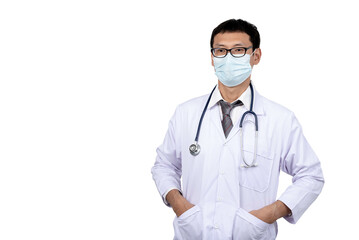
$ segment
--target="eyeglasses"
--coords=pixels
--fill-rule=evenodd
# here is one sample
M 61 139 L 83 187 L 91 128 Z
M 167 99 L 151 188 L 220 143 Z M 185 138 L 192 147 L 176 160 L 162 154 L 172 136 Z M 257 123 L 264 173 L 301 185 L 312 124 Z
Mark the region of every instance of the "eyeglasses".
M 211 51 L 214 57 L 219 58 L 223 58 L 227 56 L 228 52 L 230 52 L 233 57 L 238 58 L 243 57 L 246 53 L 247 50 L 252 48 L 252 46 L 247 48 L 243 47 L 238 47 L 229 49 L 221 48 L 212 48 Z

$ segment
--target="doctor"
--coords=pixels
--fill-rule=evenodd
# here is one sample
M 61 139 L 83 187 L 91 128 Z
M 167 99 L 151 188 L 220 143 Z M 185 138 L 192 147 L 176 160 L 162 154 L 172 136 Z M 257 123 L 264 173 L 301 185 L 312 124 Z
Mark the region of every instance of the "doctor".
M 152 175 L 162 199 L 167 206 L 171 206 L 176 215 L 173 223 L 175 235 L 174 239 L 182 240 L 203 239 L 219 240 L 230 239 L 241 240 L 258 239 L 262 240 L 275 239 L 278 231 L 276 220 L 283 217 L 290 223 L 296 223 L 321 192 L 324 182 L 320 162 L 305 138 L 300 125 L 294 114 L 288 109 L 261 96 L 254 88 L 251 82 L 251 73 L 253 66 L 258 64 L 261 58 L 260 35 L 255 26 L 240 19 L 232 19 L 222 23 L 213 30 L 211 40 L 212 65 L 218 78 L 218 84 L 210 94 L 192 99 L 178 106 L 171 120 L 163 144 L 158 147 L 156 161 L 152 169 Z M 292 184 L 276 199 L 280 170 L 292 176 Z

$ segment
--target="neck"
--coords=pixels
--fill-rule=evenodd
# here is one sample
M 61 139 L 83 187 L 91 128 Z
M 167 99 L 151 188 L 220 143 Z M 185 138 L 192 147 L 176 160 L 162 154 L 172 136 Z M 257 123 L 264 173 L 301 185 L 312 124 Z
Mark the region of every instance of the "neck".
M 219 81 L 218 82 L 218 87 L 223 99 L 227 102 L 231 103 L 238 99 L 245 91 L 248 87 L 250 83 L 250 78 L 248 78 L 242 83 L 236 86 L 232 87 L 228 87 L 224 85 Z

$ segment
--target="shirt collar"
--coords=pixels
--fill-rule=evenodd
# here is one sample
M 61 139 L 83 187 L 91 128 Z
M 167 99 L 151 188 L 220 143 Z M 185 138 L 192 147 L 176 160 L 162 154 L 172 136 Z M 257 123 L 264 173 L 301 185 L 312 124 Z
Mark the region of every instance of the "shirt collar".
M 238 100 L 242 101 L 242 104 L 243 102 L 245 108 L 248 110 L 250 109 L 251 99 L 251 93 L 249 85 L 246 90 L 242 93 L 240 97 L 234 101 L 234 102 Z M 208 106 L 208 108 L 211 108 L 215 106 L 220 100 L 224 100 L 218 88 L 218 85 L 217 85 L 214 91 Z M 255 89 L 254 90 L 255 92 Z

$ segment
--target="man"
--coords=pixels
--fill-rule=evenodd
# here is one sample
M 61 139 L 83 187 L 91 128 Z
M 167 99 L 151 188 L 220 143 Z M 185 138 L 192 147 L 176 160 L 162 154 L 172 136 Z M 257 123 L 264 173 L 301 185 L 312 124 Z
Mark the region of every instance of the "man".
M 324 181 L 319 161 L 303 135 L 300 125 L 292 112 L 260 95 L 251 85 L 251 73 L 253 66 L 259 64 L 261 57 L 260 36 L 255 26 L 240 19 L 232 19 L 222 23 L 213 30 L 211 39 L 212 64 L 218 79 L 218 84 L 212 94 L 190 100 L 178 106 L 169 124 L 169 128 L 163 143 L 157 150 L 157 158 L 151 173 L 166 206 L 171 206 L 176 215 L 174 222 L 175 239 L 219 239 L 259 239 L 264 240 L 275 239 L 277 234 L 277 219 L 284 217 L 289 223 L 296 223 L 303 213 L 320 194 Z M 276 199 L 280 170 L 293 176 L 293 182 L 280 197 Z M 196 136 L 199 124 L 200 126 L 198 141 L 201 150 L 196 153 L 196 144 L 191 146 L 192 154 L 189 148 Z M 257 121 L 258 127 L 257 137 L 254 129 Z M 204 112 L 202 123 L 198 124 Z M 244 115 L 249 110 L 253 111 Z

